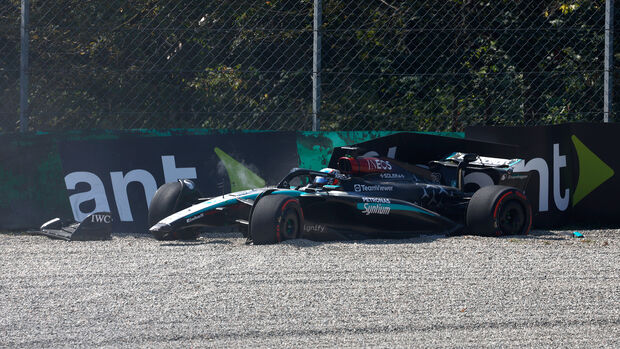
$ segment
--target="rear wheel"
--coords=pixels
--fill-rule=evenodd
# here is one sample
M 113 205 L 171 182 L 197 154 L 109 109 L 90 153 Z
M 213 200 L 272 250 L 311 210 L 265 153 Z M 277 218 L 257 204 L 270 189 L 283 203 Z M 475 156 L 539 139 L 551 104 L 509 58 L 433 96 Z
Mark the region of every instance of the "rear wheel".
M 201 196 L 194 183 L 189 180 L 185 179 L 175 182 L 167 183 L 161 186 L 156 192 L 149 206 L 148 215 L 148 222 L 150 228 L 163 219 L 175 213 L 196 203 Z M 194 230 L 183 230 L 170 233 L 156 232 L 152 232 L 154 237 L 158 240 L 173 240 L 177 239 L 184 240 L 190 240 L 198 238 L 199 232 Z
M 493 185 L 484 187 L 475 192 L 470 201 L 467 209 L 466 218 L 467 229 L 472 233 L 490 236 L 513 235 L 518 235 L 527 234 L 531 228 L 532 216 L 532 212 L 531 205 L 523 193 L 515 188 L 504 186 Z
M 257 202 L 252 214 L 249 231 L 250 237 L 254 244 L 272 244 L 291 239 L 300 238 L 303 225 L 303 215 L 301 207 L 297 199 L 289 196 L 281 195 L 269 195 L 262 198 Z

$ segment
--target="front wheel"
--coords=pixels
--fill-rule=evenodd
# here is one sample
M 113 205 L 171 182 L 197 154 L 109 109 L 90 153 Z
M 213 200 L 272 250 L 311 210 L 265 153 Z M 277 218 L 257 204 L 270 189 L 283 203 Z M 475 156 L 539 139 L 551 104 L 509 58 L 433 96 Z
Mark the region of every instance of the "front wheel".
M 298 199 L 284 195 L 269 195 L 260 199 L 256 204 L 251 217 L 249 230 L 250 238 L 254 244 L 272 244 L 291 239 L 300 238 L 303 225 L 303 213 Z
M 516 188 L 496 185 L 484 187 L 475 192 L 470 201 L 467 209 L 466 218 L 467 229 L 472 233 L 490 236 L 513 235 L 520 235 L 527 234 L 531 228 L 532 218 L 532 210 L 531 205 L 524 194 Z
M 178 180 L 179 181 L 164 184 L 158 189 L 150 203 L 148 213 L 148 220 L 149 228 L 168 216 L 173 214 L 196 203 L 201 196 L 194 183 L 188 179 Z M 169 233 L 153 232 L 153 236 L 158 240 L 192 240 L 197 238 L 200 232 L 193 230 L 182 230 Z

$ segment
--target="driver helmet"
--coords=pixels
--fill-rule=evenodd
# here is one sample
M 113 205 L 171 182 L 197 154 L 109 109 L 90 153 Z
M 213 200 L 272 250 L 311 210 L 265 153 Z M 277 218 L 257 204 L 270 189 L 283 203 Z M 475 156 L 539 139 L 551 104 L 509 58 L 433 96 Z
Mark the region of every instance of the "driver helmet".
M 320 176 L 316 176 L 314 179 L 314 185 L 318 186 L 329 185 L 338 185 L 339 183 L 339 179 L 337 178 Z M 324 168 L 320 170 L 320 172 L 334 174 L 336 175 L 340 174 L 340 171 L 336 169 L 330 168 Z

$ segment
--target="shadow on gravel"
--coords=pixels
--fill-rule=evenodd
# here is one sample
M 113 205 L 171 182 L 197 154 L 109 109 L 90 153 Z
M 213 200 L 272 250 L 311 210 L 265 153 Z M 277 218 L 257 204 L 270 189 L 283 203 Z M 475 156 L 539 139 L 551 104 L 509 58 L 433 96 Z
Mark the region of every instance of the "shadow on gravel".
M 573 235 L 572 231 L 558 231 L 540 230 L 531 231 L 528 235 L 515 235 L 498 237 L 498 239 L 521 240 L 528 240 L 551 241 L 564 241 L 574 239 L 583 241 L 587 241 L 587 239 L 579 238 Z
M 419 237 L 403 239 L 371 239 L 349 240 L 311 241 L 313 240 L 302 239 L 288 240 L 280 243 L 300 248 L 334 244 L 341 244 L 380 245 L 392 245 L 409 244 L 430 243 L 437 240 L 462 237 L 467 238 L 478 238 L 501 239 L 513 241 L 526 241 L 530 240 L 547 241 L 564 241 L 574 239 L 584 241 L 588 241 L 588 239 L 580 239 L 573 236 L 572 231 L 562 231 L 534 230 L 525 235 L 510 235 L 495 237 L 490 237 L 482 235 L 471 234 L 437 235 L 424 235 Z
M 300 239 L 288 240 L 281 243 L 282 244 L 289 245 L 301 248 L 306 247 L 313 247 L 332 244 L 346 244 L 375 245 L 396 245 L 405 244 L 428 243 L 432 242 L 436 240 L 449 237 L 445 235 L 425 235 L 420 237 L 401 239 L 371 239 L 349 240 L 312 241 L 314 240 Z
M 196 240 L 178 241 L 166 243 L 163 243 L 159 246 L 170 247 L 184 247 L 191 246 L 208 245 L 215 244 L 228 245 L 232 244 L 232 242 L 228 240 L 204 240 L 198 239 Z
M 392 245 L 409 244 L 430 243 L 440 239 L 469 236 L 483 238 L 487 236 L 466 234 L 456 234 L 454 235 L 424 235 L 419 237 L 403 239 L 371 239 L 349 240 L 315 241 L 304 239 L 298 239 L 285 241 L 281 243 L 301 248 L 319 246 L 329 244 L 350 244 L 373 245 Z M 554 232 L 546 230 L 535 230 L 526 235 L 512 235 L 496 237 L 490 237 L 497 239 L 520 240 L 524 241 L 529 240 L 558 241 L 567 240 L 573 238 L 569 232 L 563 233 Z
M 524 238 L 542 240 L 550 240 L 554 241 L 561 240 L 565 240 L 570 237 L 568 235 L 555 233 L 547 230 L 534 230 L 536 231 L 532 231 L 527 235 L 525 236 L 521 236 Z

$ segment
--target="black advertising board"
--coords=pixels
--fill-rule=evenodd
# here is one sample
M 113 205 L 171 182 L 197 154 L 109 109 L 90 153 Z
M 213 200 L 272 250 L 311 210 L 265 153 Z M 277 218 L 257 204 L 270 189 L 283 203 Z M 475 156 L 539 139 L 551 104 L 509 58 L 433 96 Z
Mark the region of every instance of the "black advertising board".
M 94 211 L 109 211 L 118 217 L 116 230 L 120 232 L 146 232 L 148 205 L 157 188 L 163 184 L 182 178 L 193 178 L 203 195 L 209 197 L 249 187 L 260 187 L 275 183 L 300 162 L 296 152 L 296 134 L 292 132 L 257 132 L 253 133 L 228 133 L 204 135 L 186 135 L 159 137 L 121 136 L 114 139 L 60 142 L 60 151 L 65 182 L 74 219 L 80 220 Z
M 494 127 L 490 126 L 468 127 L 466 131 L 466 138 L 470 139 L 513 144 L 519 146 L 520 157 L 526 160 L 523 165 L 526 170 L 531 170 L 533 174 L 527 189 L 527 193 L 537 213 L 535 219 L 538 226 L 556 226 L 568 223 L 574 223 L 614 225 L 620 224 L 620 208 L 616 201 L 620 194 L 620 179 L 617 175 L 620 165 L 620 157 L 617 152 L 620 147 L 620 124 L 598 124 L 572 123 L 559 125 L 526 127 Z
M 380 137 L 379 133 L 323 132 L 318 133 L 282 132 L 223 132 L 204 130 L 172 130 L 163 132 L 143 130 L 125 131 L 81 131 L 52 134 L 2 134 L 0 140 L 0 229 L 34 229 L 44 222 L 55 217 L 79 219 L 96 209 L 102 211 L 106 208 L 118 215 L 119 231 L 146 231 L 147 202 L 158 186 L 181 177 L 194 177 L 204 196 L 212 196 L 245 188 L 274 184 L 292 168 L 300 165 L 318 169 L 325 166 L 332 146 L 357 143 L 371 152 L 409 162 L 421 163 L 443 157 L 454 151 L 471 152 L 491 156 L 526 159 L 523 166 L 534 174 L 526 189 L 536 211 L 535 224 L 540 227 L 560 226 L 569 222 L 620 225 L 620 210 L 616 207 L 615 198 L 620 196 L 620 179 L 615 175 L 620 167 L 620 159 L 617 155 L 620 126 L 616 124 L 566 124 L 553 126 L 521 127 L 469 127 L 465 138 L 440 136 L 416 133 L 402 133 L 361 143 L 365 139 Z M 332 159 L 338 157 L 340 149 L 336 148 Z

